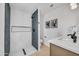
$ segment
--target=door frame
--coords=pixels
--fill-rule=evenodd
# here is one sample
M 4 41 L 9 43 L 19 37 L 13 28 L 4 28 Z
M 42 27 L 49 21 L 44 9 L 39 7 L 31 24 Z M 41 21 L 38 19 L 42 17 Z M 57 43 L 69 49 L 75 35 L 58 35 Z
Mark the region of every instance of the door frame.
M 40 46 L 41 42 L 40 41 L 40 9 L 38 7 L 38 51 L 40 51 Z

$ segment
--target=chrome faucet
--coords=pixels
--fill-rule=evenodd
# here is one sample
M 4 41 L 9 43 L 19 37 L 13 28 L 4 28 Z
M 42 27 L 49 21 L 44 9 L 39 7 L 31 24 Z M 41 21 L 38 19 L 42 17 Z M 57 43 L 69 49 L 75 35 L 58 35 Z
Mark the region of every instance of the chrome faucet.
M 76 32 L 72 33 L 74 34 L 69 34 L 66 36 L 71 36 L 71 38 L 72 38 L 74 43 L 76 43 L 77 39 L 77 38 L 76 34 L 75 36 Z

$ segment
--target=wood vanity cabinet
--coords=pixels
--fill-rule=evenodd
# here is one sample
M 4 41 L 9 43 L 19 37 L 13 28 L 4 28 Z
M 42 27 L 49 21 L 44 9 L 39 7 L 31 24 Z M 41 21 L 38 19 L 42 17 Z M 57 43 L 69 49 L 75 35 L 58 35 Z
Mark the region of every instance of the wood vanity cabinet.
M 77 54 L 68 50 L 65 49 L 55 45 L 51 43 L 50 44 L 50 56 L 79 56 L 79 54 Z

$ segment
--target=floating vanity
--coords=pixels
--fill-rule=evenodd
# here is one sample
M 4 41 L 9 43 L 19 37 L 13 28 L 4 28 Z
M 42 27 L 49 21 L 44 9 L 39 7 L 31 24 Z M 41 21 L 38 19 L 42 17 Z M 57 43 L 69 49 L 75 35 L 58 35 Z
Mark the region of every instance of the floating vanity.
M 57 38 L 50 40 L 49 39 L 50 51 L 50 55 L 53 56 L 79 56 L 79 42 L 78 38 L 76 43 L 73 43 L 73 40 L 70 38 L 60 37 L 62 38 Z

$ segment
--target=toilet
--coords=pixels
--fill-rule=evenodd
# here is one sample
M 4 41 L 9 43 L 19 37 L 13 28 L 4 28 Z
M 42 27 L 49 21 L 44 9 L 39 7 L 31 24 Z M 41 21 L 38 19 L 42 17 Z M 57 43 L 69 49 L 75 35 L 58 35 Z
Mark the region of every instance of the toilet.
M 43 39 L 40 39 L 40 46 L 43 45 Z

